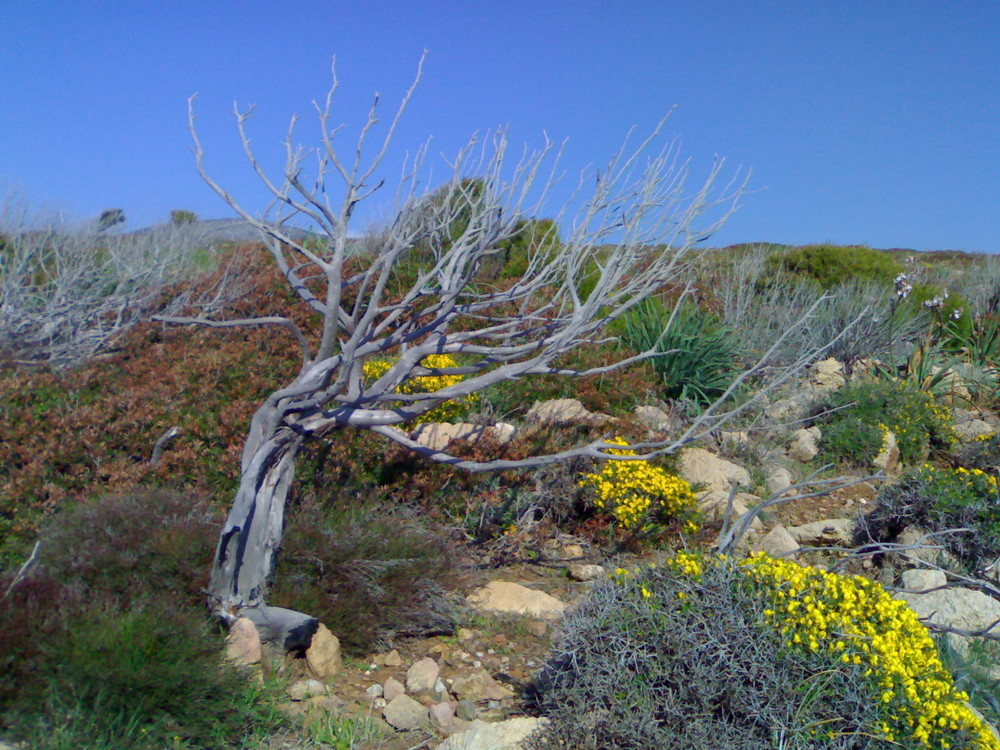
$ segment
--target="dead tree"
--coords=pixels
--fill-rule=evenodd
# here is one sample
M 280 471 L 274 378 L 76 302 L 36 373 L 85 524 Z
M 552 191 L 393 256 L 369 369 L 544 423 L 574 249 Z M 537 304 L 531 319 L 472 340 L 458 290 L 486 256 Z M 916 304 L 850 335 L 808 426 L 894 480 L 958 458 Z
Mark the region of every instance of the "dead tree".
M 609 458 L 610 444 L 601 440 L 555 454 L 520 460 L 473 461 L 420 445 L 400 428 L 448 400 L 460 399 L 504 380 L 552 374 L 573 378 L 614 371 L 653 355 L 651 351 L 584 372 L 560 367 L 560 357 L 576 348 L 608 340 L 605 326 L 666 285 L 684 289 L 696 244 L 706 239 L 731 210 L 744 185 L 736 180 L 715 191 L 722 164 L 717 163 L 702 186 L 687 192 L 687 164 L 678 161 L 674 144 L 659 146 L 661 125 L 647 138 L 622 148 L 596 175 L 582 176 L 568 203 L 579 208 L 556 215 L 569 236 L 529 255 L 525 274 L 505 284 L 483 282 L 478 271 L 540 211 L 559 179 L 560 148 L 549 141 L 513 164 L 506 163 L 508 144 L 504 131 L 470 141 L 448 165 L 449 181 L 429 194 L 417 182 L 428 153 L 425 146 L 405 165 L 396 192 L 394 216 L 365 252 L 354 247 L 350 229 L 358 205 L 384 186 L 377 173 L 420 75 L 416 79 L 374 146 L 378 96 L 345 161 L 330 120 L 337 76 L 324 102 L 314 105 L 322 133 L 319 148 L 309 152 L 293 145 L 294 116 L 285 139 L 286 160 L 281 181 L 274 181 L 257 162 L 246 127 L 251 111 L 234 112 L 246 157 L 275 199 L 264 217 L 253 216 L 207 174 L 190 101 L 189 120 L 200 175 L 241 217 L 259 229 L 277 266 L 301 303 L 316 313 L 317 330 L 305 331 L 288 318 L 278 316 L 236 320 L 164 317 L 164 322 L 213 326 L 278 326 L 294 336 L 302 352 L 298 376 L 268 397 L 254 414 L 242 454 L 241 481 L 214 555 L 209 593 L 214 611 L 226 619 L 242 613 L 274 633 L 302 630 L 306 616 L 265 606 L 266 586 L 281 536 L 286 497 L 293 479 L 296 455 L 305 440 L 347 428 L 366 428 L 431 460 L 472 472 L 540 466 L 578 456 Z M 732 418 L 738 412 L 721 404 L 743 380 L 765 369 L 766 358 L 737 377 L 728 392 L 685 432 L 669 441 L 634 445 L 639 458 L 670 452 Z M 401 394 L 398 386 L 427 375 L 462 375 L 462 381 L 441 390 Z M 297 241 L 287 222 L 307 219 L 322 230 L 323 247 Z M 374 357 L 389 359 L 393 365 L 373 382 L 365 381 L 363 363 Z M 453 354 L 458 365 L 433 371 L 422 364 L 432 354 Z M 802 368 L 808 356 L 788 369 L 770 372 L 772 387 Z M 713 208 L 723 217 L 707 226 L 697 226 Z

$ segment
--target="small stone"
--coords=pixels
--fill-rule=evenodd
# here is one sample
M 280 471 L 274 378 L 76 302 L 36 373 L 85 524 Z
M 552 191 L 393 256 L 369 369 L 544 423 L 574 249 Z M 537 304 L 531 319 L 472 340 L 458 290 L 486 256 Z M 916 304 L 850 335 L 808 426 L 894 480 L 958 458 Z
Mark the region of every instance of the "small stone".
M 245 617 L 240 617 L 231 625 L 226 640 L 226 657 L 238 666 L 251 666 L 261 662 L 262 655 L 261 644 L 257 628 L 252 621 Z
M 399 667 L 402 663 L 402 658 L 396 649 L 392 649 L 391 651 L 384 655 L 383 664 L 388 667 Z
M 325 685 L 321 682 L 315 679 L 309 679 L 295 682 L 288 686 L 286 690 L 287 695 L 294 701 L 302 701 L 313 696 L 321 695 L 325 695 L 326 691 Z
M 476 632 L 472 630 L 465 628 L 459 628 L 456 633 L 457 638 L 460 642 L 465 641 L 473 640 L 476 636 Z
M 367 688 L 365 692 L 373 698 L 381 697 L 383 694 L 383 686 L 377 683 L 374 683 Z
M 769 532 L 762 537 L 753 547 L 754 551 L 762 551 L 773 557 L 786 557 L 795 552 L 799 549 L 799 545 L 795 540 L 783 526 L 777 525 Z
M 306 652 L 306 661 L 311 673 L 318 679 L 325 679 L 335 675 L 340 671 L 341 665 L 340 643 L 338 638 L 323 624 L 319 624 L 317 631 L 313 636 L 309 647 Z
M 434 695 L 438 697 L 444 696 L 447 692 L 447 688 L 442 680 L 439 678 L 435 681 L 434 688 Z
M 405 682 L 406 690 L 412 694 L 416 694 L 433 691 L 439 675 L 439 666 L 433 658 L 425 657 L 412 665 L 407 672 Z
M 887 474 L 892 474 L 899 468 L 900 453 L 895 434 L 888 430 L 885 434 L 883 446 L 879 453 L 873 461 L 871 466 Z
M 568 567 L 568 574 L 571 579 L 581 582 L 586 582 L 604 578 L 607 572 L 603 566 L 595 564 L 591 564 L 571 563 Z
M 474 702 L 468 699 L 463 699 L 457 702 L 455 713 L 458 718 L 467 721 L 472 721 L 478 718 L 478 711 Z
M 382 692 L 387 701 L 391 701 L 396 697 L 405 693 L 405 687 L 400 681 L 393 677 L 389 677 L 382 686 Z
M 429 720 L 429 713 L 427 708 L 406 694 L 397 696 L 392 700 L 388 702 L 383 711 L 383 716 L 388 723 L 396 729 L 402 731 L 409 731 L 418 729 L 426 725 Z
M 501 700 L 513 697 L 513 693 L 506 687 L 497 681 L 485 670 L 481 669 L 465 677 L 456 677 L 452 683 L 452 691 L 457 698 L 474 701 L 490 700 Z
M 561 552 L 563 560 L 572 560 L 582 558 L 584 555 L 584 550 L 579 544 L 571 544 L 563 547 Z
M 472 593 L 467 600 L 478 609 L 491 612 L 525 615 L 538 619 L 555 620 L 562 616 L 566 604 L 543 592 L 534 590 L 513 582 L 494 581 Z
M 842 519 L 830 519 L 808 523 L 788 529 L 788 533 L 798 544 L 806 546 L 849 546 L 852 540 L 853 520 Z
M 539 620 L 533 620 L 525 623 L 525 628 L 529 634 L 539 638 L 544 637 L 548 629 L 548 625 L 546 622 Z
M 451 705 L 447 702 L 439 702 L 431 706 L 429 710 L 430 717 L 436 724 L 446 730 L 452 726 L 455 716 L 455 712 Z

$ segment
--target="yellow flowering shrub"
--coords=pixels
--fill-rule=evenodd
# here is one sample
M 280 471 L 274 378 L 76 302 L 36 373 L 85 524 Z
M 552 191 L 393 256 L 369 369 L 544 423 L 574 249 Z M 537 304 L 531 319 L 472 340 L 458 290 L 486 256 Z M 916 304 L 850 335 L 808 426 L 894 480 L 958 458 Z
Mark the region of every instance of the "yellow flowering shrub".
M 811 665 L 812 675 L 837 675 L 837 679 L 858 686 L 871 705 L 860 724 L 856 710 L 852 721 L 844 718 L 853 712 L 836 708 L 834 695 L 829 716 L 806 726 L 816 742 L 809 747 L 848 747 L 836 741 L 860 733 L 906 748 L 960 748 L 974 750 L 1000 750 L 1000 743 L 967 704 L 968 694 L 956 688 L 951 675 L 945 668 L 929 632 L 905 602 L 893 599 L 879 584 L 859 576 L 845 576 L 756 553 L 733 564 L 725 557 L 680 551 L 660 564 L 631 569 L 619 568 L 609 577 L 634 606 L 651 607 L 662 613 L 688 607 L 695 617 L 706 596 L 715 599 L 720 593 L 711 589 L 727 577 L 724 570 L 737 571 L 727 579 L 740 596 L 760 602 L 755 626 L 774 637 L 798 665 Z
M 459 417 L 478 401 L 478 394 L 470 394 L 464 398 L 445 402 L 414 420 L 414 424 L 437 422 L 447 422 Z M 457 384 L 463 379 L 463 375 L 429 375 L 413 378 L 406 381 L 397 388 L 397 392 L 404 394 L 431 393 Z M 381 359 L 372 359 L 364 362 L 364 378 L 369 382 L 376 380 L 387 372 L 393 366 L 389 361 Z M 455 367 L 457 363 L 451 354 L 434 354 L 423 359 L 421 365 L 429 369 L 445 369 Z
M 945 670 L 929 632 L 905 602 L 893 599 L 879 584 L 858 576 L 846 577 L 757 553 L 741 563 L 746 575 L 768 593 L 768 608 L 764 610 L 765 622 L 779 632 L 787 647 L 824 655 L 845 665 L 857 666 L 870 681 L 875 698 L 889 709 L 878 728 L 884 737 L 905 747 L 949 748 L 953 747 L 1000 748 L 1000 744 L 967 704 L 968 695 L 955 688 L 950 674 Z
M 593 490 L 595 506 L 612 514 L 622 528 L 629 529 L 640 528 L 646 520 L 656 516 L 665 519 L 679 518 L 685 520 L 685 529 L 690 532 L 698 529 L 693 517 L 696 507 L 695 495 L 687 481 L 643 460 L 622 461 L 606 460 L 598 473 L 585 473 L 579 485 Z M 636 455 L 634 451 L 627 449 L 628 443 L 621 437 L 608 441 L 623 448 L 610 450 L 613 455 L 625 456 Z

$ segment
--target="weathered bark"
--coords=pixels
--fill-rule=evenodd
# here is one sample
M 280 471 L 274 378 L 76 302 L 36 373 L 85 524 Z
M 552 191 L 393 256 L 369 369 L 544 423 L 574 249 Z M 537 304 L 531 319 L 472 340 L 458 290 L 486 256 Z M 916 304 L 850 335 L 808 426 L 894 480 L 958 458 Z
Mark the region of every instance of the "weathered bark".
M 304 436 L 280 424 L 268 429 L 278 416 L 273 405 L 265 404 L 258 411 L 253 419 L 250 436 L 244 449 L 240 485 L 220 537 L 214 558 L 208 592 L 215 611 L 227 619 L 242 614 L 256 620 L 248 611 L 262 606 L 268 577 L 272 568 L 274 555 L 280 543 L 284 524 L 284 508 L 288 492 L 294 477 L 294 460 Z

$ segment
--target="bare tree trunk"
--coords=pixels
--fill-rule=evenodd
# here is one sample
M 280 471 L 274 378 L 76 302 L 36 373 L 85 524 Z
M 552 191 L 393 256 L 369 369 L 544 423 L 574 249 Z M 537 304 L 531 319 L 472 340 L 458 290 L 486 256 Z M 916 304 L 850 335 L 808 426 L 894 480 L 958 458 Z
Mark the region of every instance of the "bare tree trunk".
M 262 607 L 267 581 L 283 533 L 285 501 L 294 476 L 294 460 L 305 436 L 279 423 L 277 409 L 270 403 L 265 403 L 255 414 L 243 455 L 240 485 L 219 540 L 213 563 L 208 593 L 215 610 L 227 619 L 245 610 Z

